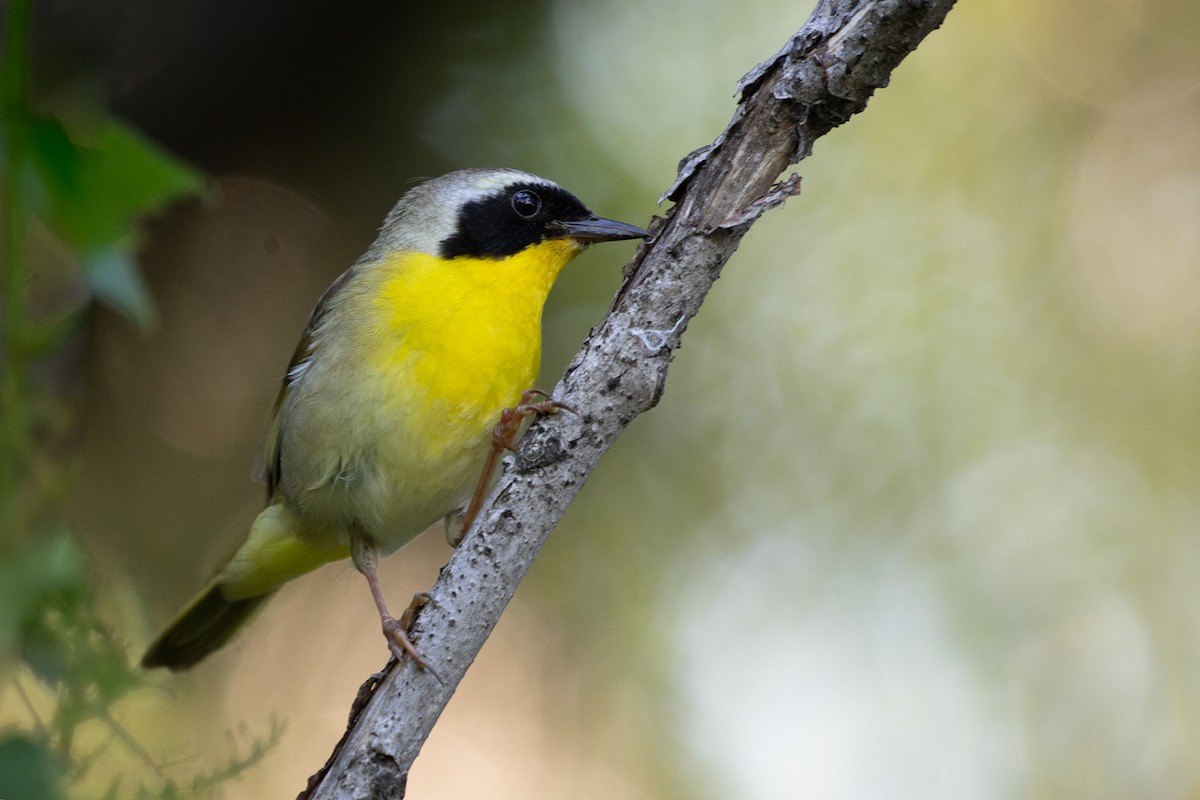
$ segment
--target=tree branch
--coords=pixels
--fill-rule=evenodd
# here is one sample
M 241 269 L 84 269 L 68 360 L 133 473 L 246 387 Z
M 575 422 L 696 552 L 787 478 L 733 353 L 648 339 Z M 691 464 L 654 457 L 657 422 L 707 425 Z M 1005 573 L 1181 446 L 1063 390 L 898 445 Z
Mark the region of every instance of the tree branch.
M 443 569 L 412 632 L 422 654 L 444 683 L 409 663 L 392 663 L 359 690 L 347 732 L 322 770 L 312 777 L 301 798 L 401 798 L 412 762 L 454 690 L 486 640 L 538 552 L 597 462 L 631 421 L 659 401 L 672 357 L 689 322 L 745 233 L 762 214 L 798 192 L 798 176 L 774 184 L 785 168 L 810 154 L 815 140 L 863 109 L 875 89 L 885 86 L 897 64 L 943 21 L 955 0 L 820 0 L 810 19 L 777 54 L 752 69 L 739 83 L 740 100 L 731 122 L 713 144 L 684 158 L 676 182 L 662 197 L 677 204 L 651 225 L 652 238 L 625 269 L 625 279 L 604 322 L 589 336 L 552 395 L 579 410 L 579 415 L 561 414 L 532 426 L 495 487 L 475 526 Z

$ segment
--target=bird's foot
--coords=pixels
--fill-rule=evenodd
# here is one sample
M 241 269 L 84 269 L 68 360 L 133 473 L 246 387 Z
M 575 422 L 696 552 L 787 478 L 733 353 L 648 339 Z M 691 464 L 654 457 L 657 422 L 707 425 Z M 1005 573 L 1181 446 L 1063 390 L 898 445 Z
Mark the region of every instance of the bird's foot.
M 406 656 L 418 667 L 430 673 L 440 683 L 444 683 L 441 679 L 420 654 L 408 635 L 408 630 L 411 626 L 419 609 L 433 602 L 432 598 L 427 592 L 416 593 L 409 606 L 398 619 L 388 614 L 381 615 L 382 630 L 392 652 L 402 662 Z

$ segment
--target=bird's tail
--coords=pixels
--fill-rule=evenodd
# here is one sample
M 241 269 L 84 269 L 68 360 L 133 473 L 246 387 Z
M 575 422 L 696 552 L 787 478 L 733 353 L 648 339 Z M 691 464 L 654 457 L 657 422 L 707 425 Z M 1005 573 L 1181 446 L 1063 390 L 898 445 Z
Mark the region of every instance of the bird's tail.
M 151 644 L 140 662 L 143 668 L 165 667 L 174 670 L 187 669 L 227 643 L 261 605 L 271 596 L 273 592 L 231 601 L 224 597 L 219 580 L 215 580 L 180 612 L 168 628 Z
M 228 642 L 262 604 L 285 582 L 325 564 L 348 556 L 348 546 L 337 541 L 302 535 L 297 519 L 281 504 L 277 503 L 266 508 L 254 522 L 247 539 L 208 586 L 179 613 L 168 627 L 149 647 L 141 662 L 143 668 L 166 667 L 173 670 L 187 669 Z

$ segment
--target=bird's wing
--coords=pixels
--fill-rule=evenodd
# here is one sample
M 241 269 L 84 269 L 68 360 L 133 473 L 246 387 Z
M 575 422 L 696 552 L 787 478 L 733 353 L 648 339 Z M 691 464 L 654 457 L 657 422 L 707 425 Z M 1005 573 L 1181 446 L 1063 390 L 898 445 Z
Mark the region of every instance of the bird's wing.
M 268 502 L 272 499 L 280 478 L 280 467 L 282 412 L 285 400 L 290 390 L 303 378 L 308 362 L 315 350 L 315 333 L 330 306 L 330 301 L 349 281 L 355 270 L 356 264 L 336 278 L 325 291 L 317 303 L 289 362 L 272 408 L 271 419 L 265 440 L 262 458 L 255 466 L 254 478 L 266 482 Z

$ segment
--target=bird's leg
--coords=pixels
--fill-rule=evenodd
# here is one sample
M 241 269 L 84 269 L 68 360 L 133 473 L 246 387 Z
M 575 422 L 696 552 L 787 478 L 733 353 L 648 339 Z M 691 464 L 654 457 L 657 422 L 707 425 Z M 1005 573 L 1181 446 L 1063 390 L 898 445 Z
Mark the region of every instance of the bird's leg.
M 447 538 L 455 548 L 469 529 L 482 506 L 497 461 L 503 452 L 515 450 L 517 436 L 525 418 L 532 416 L 548 416 L 563 411 L 578 414 L 572 406 L 552 399 L 544 390 L 534 388 L 524 391 L 517 406 L 501 411 L 500 419 L 493 430 L 492 444 L 470 503 L 465 512 L 456 518 L 453 525 L 446 525 Z M 535 402 L 539 397 L 544 399 Z
M 426 592 L 417 594 L 408 608 L 402 614 L 400 620 L 393 617 L 388 610 L 377 577 L 378 553 L 373 542 L 362 531 L 351 530 L 351 556 L 356 567 L 366 578 L 379 614 L 383 633 L 393 654 L 401 661 L 405 653 L 418 667 L 429 672 L 440 682 L 439 678 L 421 656 L 409 638 L 407 632 L 414 619 L 417 610 L 432 600 Z

